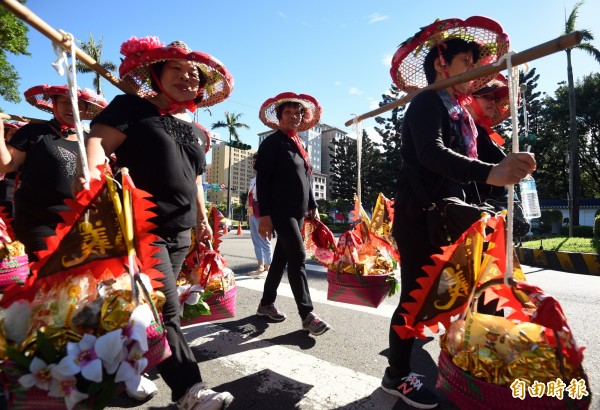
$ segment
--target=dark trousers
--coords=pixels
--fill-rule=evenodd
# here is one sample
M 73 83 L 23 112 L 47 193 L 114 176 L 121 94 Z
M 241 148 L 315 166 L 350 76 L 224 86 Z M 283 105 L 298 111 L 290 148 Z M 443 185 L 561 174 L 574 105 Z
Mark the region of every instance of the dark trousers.
M 401 261 L 401 292 L 399 304 L 392 317 L 389 332 L 389 354 L 388 358 L 389 372 L 392 377 L 403 377 L 411 371 L 411 356 L 414 344 L 415 338 L 402 339 L 394 330 L 393 326 L 402 326 L 406 324 L 402 314 L 407 312 L 401 305 L 409 301 L 415 301 L 409 294 L 414 290 L 420 288 L 417 279 L 426 275 L 421 266 L 433 264 L 429 256 L 441 252 L 440 248 L 430 245 L 428 237 L 425 216 L 409 217 L 398 211 L 395 215 L 395 222 L 400 228 L 398 233 L 394 235 L 399 250 Z
M 260 302 L 262 306 L 274 303 L 277 295 L 277 289 L 281 281 L 286 264 L 287 264 L 288 280 L 296 302 L 299 314 L 302 320 L 306 319 L 309 313 L 314 310 L 309 291 L 305 265 L 306 253 L 302 236 L 300 230 L 303 224 L 304 218 L 284 217 L 279 217 L 271 216 L 272 224 L 278 235 L 271 265 L 266 279 L 262 298 Z
M 160 249 L 153 257 L 161 261 L 154 267 L 166 276 L 159 281 L 164 285 L 159 290 L 164 293 L 166 300 L 162 311 L 164 324 L 167 330 L 167 340 L 173 354 L 157 366 L 158 371 L 171 390 L 172 400 L 176 401 L 181 398 L 190 387 L 202 381 L 200 371 L 194 355 L 187 342 L 181 330 L 179 311 L 179 301 L 177 293 L 176 278 L 180 270 L 191 242 L 190 230 L 176 232 L 165 230 L 153 232 L 160 236 L 153 244 Z

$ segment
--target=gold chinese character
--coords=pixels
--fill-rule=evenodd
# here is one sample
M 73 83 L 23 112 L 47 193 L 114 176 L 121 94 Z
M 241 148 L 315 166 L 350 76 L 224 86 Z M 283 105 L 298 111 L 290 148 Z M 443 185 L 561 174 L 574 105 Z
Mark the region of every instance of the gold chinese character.
M 79 229 L 81 237 L 81 241 L 80 256 L 67 260 L 65 256 L 61 259 L 64 267 L 71 267 L 83 262 L 92 254 L 98 254 L 105 255 L 107 250 L 113 248 L 106 232 L 106 228 L 102 226 L 102 221 L 100 220 L 96 222 L 97 227 L 96 228 L 88 221 L 81 222 L 79 225 Z
M 585 384 L 585 380 L 581 379 L 577 380 L 576 379 L 572 379 L 569 385 L 566 389 L 568 392 L 568 396 L 572 399 L 580 399 L 585 396 L 589 395 L 587 388 Z
M 558 399 L 562 400 L 564 395 L 564 392 L 566 385 L 561 379 L 557 378 L 556 381 L 551 381 L 547 382 L 546 395 L 552 397 L 558 398 Z
M 535 397 L 539 398 L 543 397 L 544 393 L 545 393 L 546 385 L 543 383 L 536 380 L 537 381 L 534 381 L 532 385 L 528 387 L 528 391 L 531 397 Z
M 512 391 L 512 394 L 513 398 L 518 398 L 522 400 L 524 400 L 526 395 L 526 384 L 524 380 L 516 379 L 511 383 L 510 387 Z

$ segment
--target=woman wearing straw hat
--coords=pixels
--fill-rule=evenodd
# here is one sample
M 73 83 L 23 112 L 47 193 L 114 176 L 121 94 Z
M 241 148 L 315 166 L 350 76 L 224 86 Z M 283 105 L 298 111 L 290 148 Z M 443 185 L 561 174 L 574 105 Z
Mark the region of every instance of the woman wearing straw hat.
M 125 57 L 119 69 L 121 79 L 135 90 L 138 95 L 118 95 L 92 123 L 87 145 L 88 162 L 92 179 L 99 177 L 99 166 L 105 162 L 105 156 L 115 153 L 118 167 L 127 167 L 136 186 L 152 195 L 156 216 L 152 221 L 157 227 L 153 231 L 159 238 L 153 243 L 159 250 L 154 256 L 160 262 L 154 267 L 164 274 L 161 290 L 167 298 L 162 312 L 172 355 L 158 365 L 158 370 L 171 391 L 172 399 L 180 409 L 209 410 L 227 408 L 234 398 L 229 392 L 218 393 L 208 388 L 202 380 L 198 365 L 180 327 L 179 304 L 175 281 L 191 242 L 190 231 L 194 226 L 199 240 L 209 240 L 213 237 L 206 213 L 201 177 L 206 167 L 205 154 L 208 149 L 208 138 L 199 126 L 192 121 L 186 110 L 193 112 L 199 107 L 207 107 L 225 100 L 232 91 L 233 80 L 226 68 L 215 58 L 207 54 L 191 50 L 185 43 L 178 41 L 165 46 L 156 37 L 132 38 L 121 45 L 121 52 Z
M 4 175 L 0 174 L 0 206 L 3 207 L 5 214 L 12 219 L 14 215 L 14 208 L 13 203 L 16 173 L 17 172 L 11 172 Z M 3 122 L 4 130 L 4 140 L 8 143 L 16 131 L 27 123 L 21 122 Z
M 472 119 L 459 102 L 467 98 L 471 91 L 485 85 L 491 78 L 481 78 L 472 83 L 464 83 L 436 91 L 423 91 L 414 97 L 404 116 L 402 127 L 401 167 L 397 179 L 393 232 L 401 257 L 401 298 L 390 324 L 388 365 L 382 381 L 383 390 L 398 397 L 411 406 L 425 409 L 437 407 L 438 397 L 423 384 L 424 377 L 412 371 L 411 358 L 415 338 L 401 331 L 406 324 L 403 314 L 407 313 L 405 303 L 413 301 L 409 293 L 419 288 L 418 279 L 427 275 L 421 267 L 431 264 L 431 255 L 442 252 L 439 247 L 429 242 L 425 212 L 416 190 L 419 186 L 435 200 L 452 196 L 465 199 L 465 183 L 473 181 L 499 186 L 515 183 L 535 169 L 535 162 L 532 155 L 523 153 L 509 155 L 497 164 L 489 163 L 477 159 L 476 130 Z M 498 22 L 482 17 L 472 17 L 466 20 L 450 19 L 433 23 L 402 44 L 395 54 L 392 62 L 391 75 L 399 89 L 408 92 L 416 91 L 426 86 L 471 70 L 478 64 L 494 63 L 508 48 L 508 39 Z
M 274 304 L 285 267 L 287 266 L 288 278 L 297 306 L 303 328 L 314 335 L 321 335 L 331 328 L 315 314 L 309 290 L 305 266 L 306 253 L 301 233 L 304 217 L 319 218 L 312 187 L 312 174 L 308 155 L 296 131 L 305 131 L 316 125 L 320 119 L 321 108 L 316 99 L 308 95 L 285 92 L 267 100 L 260 108 L 259 117 L 264 124 L 277 131 L 268 136 L 259 147 L 256 165 L 257 175 L 257 192 L 260 209 L 259 233 L 269 241 L 275 229 L 277 233 L 277 240 L 270 268 L 267 274 L 262 298 L 256 313 L 276 321 L 283 321 L 287 316 L 277 309 Z
M 256 176 L 249 182 L 248 197 L 246 203 L 246 207 L 248 211 L 248 218 L 251 234 L 251 238 L 258 264 L 257 269 L 249 274 L 253 275 L 261 275 L 270 268 L 272 258 L 271 241 L 259 233 L 260 212 L 257 195 L 256 180 Z M 258 156 L 256 152 L 252 158 L 253 169 L 256 171 L 256 163 Z
M 45 123 L 33 123 L 25 125 L 18 130 L 7 144 L 0 138 L 0 172 L 20 172 L 20 183 L 14 194 L 14 208 L 15 212 L 14 227 L 16 238 L 24 244 L 30 261 L 37 260 L 33 252 L 46 249 L 44 238 L 54 235 L 57 224 L 62 221 L 59 212 L 68 210 L 63 200 L 72 197 L 72 181 L 77 174 L 76 170 L 79 153 L 69 89 L 65 86 L 56 86 L 40 85 L 31 88 L 24 93 L 25 99 L 34 106 L 44 111 L 52 113 L 55 118 Z M 78 90 L 78 101 L 81 120 L 90 120 L 106 106 L 106 101 L 91 90 Z

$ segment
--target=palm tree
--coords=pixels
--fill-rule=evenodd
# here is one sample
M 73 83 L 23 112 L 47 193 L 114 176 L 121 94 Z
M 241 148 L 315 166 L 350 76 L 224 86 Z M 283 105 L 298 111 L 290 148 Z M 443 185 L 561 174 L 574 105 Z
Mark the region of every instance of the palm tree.
M 251 128 L 247 124 L 239 122 L 239 120 L 242 114 L 231 113 L 225 110 L 225 121 L 219 121 L 212 124 L 212 129 L 221 128 L 227 128 L 229 132 L 229 138 L 228 143 L 230 152 L 229 153 L 227 195 L 227 207 L 228 219 L 231 219 L 231 157 L 232 159 L 231 150 L 232 137 L 235 142 L 241 142 L 238 132 L 238 129 L 243 128 L 247 129 Z
M 576 118 L 576 110 L 575 91 L 571 58 L 571 49 L 566 49 L 569 98 L 570 128 L 569 149 L 569 237 L 573 237 L 573 226 L 579 226 L 579 206 L 580 186 L 579 163 L 578 136 Z M 600 51 L 590 43 L 594 38 L 591 32 L 586 29 L 581 29 L 582 39 L 581 43 L 573 48 L 583 50 L 595 58 L 598 63 L 600 63 Z M 568 34 L 574 32 L 579 9 L 583 5 L 583 1 L 579 1 L 573 8 L 569 16 L 565 21 L 565 30 L 564 34 Z
M 78 41 L 80 48 L 93 59 L 103 68 L 108 71 L 116 71 L 118 67 L 113 62 L 101 60 L 103 40 L 102 36 L 97 44 L 90 32 L 89 37 L 89 42 L 83 42 L 79 40 Z M 77 72 L 86 73 L 90 73 L 94 72 L 95 76 L 93 82 L 96 92 L 102 96 L 101 75 L 95 72 L 85 64 L 77 60 L 76 67 Z

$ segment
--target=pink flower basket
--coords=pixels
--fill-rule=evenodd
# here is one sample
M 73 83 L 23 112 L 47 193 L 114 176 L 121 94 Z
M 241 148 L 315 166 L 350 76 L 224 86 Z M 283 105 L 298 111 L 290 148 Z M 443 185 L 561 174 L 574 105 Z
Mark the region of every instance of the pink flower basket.
M 442 350 L 439 359 L 439 372 L 436 386 L 436 390 L 444 395 L 462 410 L 477 410 L 481 409 L 500 410 L 526 409 L 535 410 L 570 409 L 588 409 L 590 405 L 591 395 L 576 400 L 569 398 L 566 391 L 562 400 L 551 396 L 535 397 L 528 395 L 523 399 L 513 397 L 511 388 L 493 384 L 477 378 L 463 371 L 454 364 L 446 352 Z M 589 385 L 586 378 L 586 385 Z
M 28 261 L 28 257 L 26 254 L 14 257 L 10 257 L 0 260 L 0 292 L 10 285 L 16 283 L 22 285 L 25 281 L 29 274 Z
M 328 280 L 328 300 L 346 303 L 371 307 L 378 307 L 387 296 L 390 289 L 389 275 L 359 275 L 343 273 L 339 273 L 328 269 L 327 282 Z
M 229 318 L 234 317 L 235 315 L 236 298 L 237 290 L 237 285 L 234 285 L 225 292 L 217 291 L 205 301 L 209 305 L 211 313 L 210 315 L 201 315 L 195 318 L 189 319 L 181 318 L 181 325 L 185 326 Z

